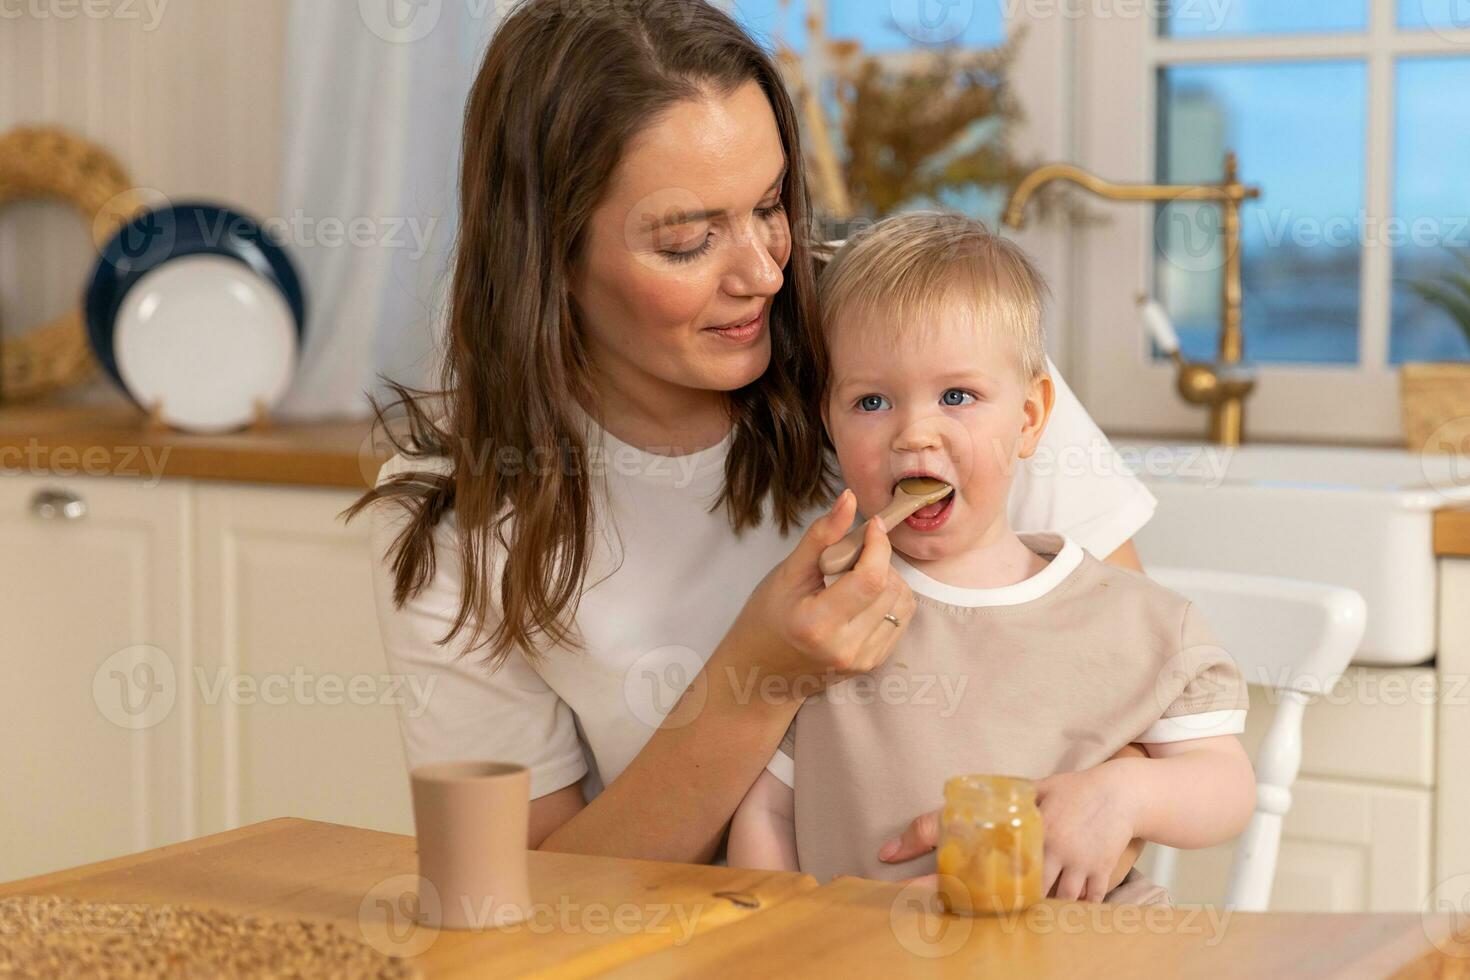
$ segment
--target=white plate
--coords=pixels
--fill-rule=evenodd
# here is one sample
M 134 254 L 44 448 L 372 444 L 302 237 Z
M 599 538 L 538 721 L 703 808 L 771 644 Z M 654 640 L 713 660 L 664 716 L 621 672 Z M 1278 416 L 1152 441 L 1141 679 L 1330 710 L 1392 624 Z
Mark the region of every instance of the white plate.
M 253 421 L 257 399 L 270 408 L 286 392 L 297 361 L 297 334 L 291 310 L 276 287 L 240 262 L 217 255 L 198 255 L 172 260 L 142 277 L 128 292 L 114 324 L 114 347 L 119 375 L 133 397 L 146 408 L 161 401 L 161 419 L 174 428 L 198 432 L 227 432 L 244 426 Z

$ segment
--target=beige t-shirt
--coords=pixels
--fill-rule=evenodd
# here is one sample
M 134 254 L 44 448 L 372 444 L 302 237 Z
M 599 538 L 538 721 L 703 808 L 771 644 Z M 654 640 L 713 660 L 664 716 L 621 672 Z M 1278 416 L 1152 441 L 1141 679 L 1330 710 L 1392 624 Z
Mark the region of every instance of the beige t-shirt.
M 1238 733 L 1243 729 L 1248 694 L 1240 672 L 1190 601 L 1136 572 L 1103 563 L 1060 534 L 1020 534 L 1021 540 L 1050 563 L 1034 576 L 1004 589 L 960 589 L 935 581 L 895 555 L 894 565 L 915 591 L 919 608 L 897 648 L 879 669 L 832 686 L 803 704 L 768 769 L 794 789 L 799 868 L 824 882 L 841 873 L 894 881 L 936 871 L 934 853 L 895 865 L 877 860 L 883 841 L 898 836 L 915 816 L 942 806 L 944 780 L 957 774 L 980 773 L 1036 778 L 1097 766 L 1130 742 L 1159 743 Z

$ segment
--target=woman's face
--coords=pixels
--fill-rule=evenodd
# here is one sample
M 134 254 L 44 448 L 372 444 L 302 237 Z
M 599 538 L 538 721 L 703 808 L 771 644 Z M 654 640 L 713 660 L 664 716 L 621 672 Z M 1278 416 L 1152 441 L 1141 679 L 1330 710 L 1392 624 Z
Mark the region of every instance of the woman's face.
M 754 81 L 731 93 L 678 103 L 658 117 L 630 143 L 602 201 L 591 218 L 573 279 L 572 294 L 595 373 L 618 389 L 639 391 L 645 398 L 660 388 L 726 392 L 751 383 L 765 371 L 771 354 L 769 315 L 772 298 L 780 288 L 791 248 L 790 229 L 781 196 L 787 163 L 775 118 L 765 94 Z

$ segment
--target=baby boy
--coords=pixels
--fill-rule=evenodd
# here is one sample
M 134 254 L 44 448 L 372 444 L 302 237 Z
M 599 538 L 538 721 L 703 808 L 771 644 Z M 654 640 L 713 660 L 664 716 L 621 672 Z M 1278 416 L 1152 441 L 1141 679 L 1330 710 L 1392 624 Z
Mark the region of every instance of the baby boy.
M 1255 805 L 1252 768 L 1239 742 L 1247 699 L 1241 675 L 1189 601 L 1136 572 L 1105 564 L 1060 533 L 1017 533 L 1009 524 L 1006 505 L 1015 469 L 1034 454 L 1055 400 L 1040 328 L 1045 284 L 1020 249 L 960 214 L 920 211 L 887 219 L 852 240 L 835 257 L 821 279 L 822 324 L 831 359 L 821 411 L 846 482 L 865 515 L 881 511 L 902 478 L 932 476 L 955 487 L 950 497 L 920 510 L 890 532 L 894 565 L 914 591 L 919 609 L 889 659 L 869 675 L 841 682 L 804 701 L 780 748 L 736 813 L 727 850 L 730 865 L 801 870 L 823 881 L 842 874 L 899 881 L 935 871 L 933 850 L 896 840 L 914 818 L 940 808 L 946 778 L 970 772 L 1036 779 L 1045 832 L 1047 893 L 1072 898 L 1151 901 L 1166 897 L 1139 889 L 1136 878 L 1109 892 L 1111 870 L 1133 837 L 1179 847 L 1207 847 L 1238 835 Z M 1130 742 L 1143 746 L 1145 757 L 1113 758 Z

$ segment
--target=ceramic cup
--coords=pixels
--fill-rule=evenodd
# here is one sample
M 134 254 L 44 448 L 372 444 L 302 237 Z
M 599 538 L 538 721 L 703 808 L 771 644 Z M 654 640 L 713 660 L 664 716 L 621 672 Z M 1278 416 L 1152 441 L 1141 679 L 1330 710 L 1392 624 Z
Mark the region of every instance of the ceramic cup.
M 429 764 L 410 771 L 420 876 L 432 889 L 434 896 L 420 895 L 420 910 L 428 926 L 456 929 L 485 929 L 521 922 L 529 912 L 527 845 L 530 775 L 525 766 L 486 761 Z

